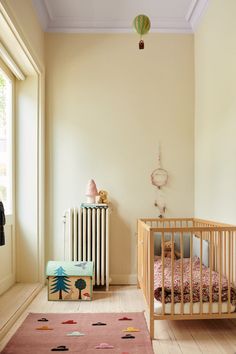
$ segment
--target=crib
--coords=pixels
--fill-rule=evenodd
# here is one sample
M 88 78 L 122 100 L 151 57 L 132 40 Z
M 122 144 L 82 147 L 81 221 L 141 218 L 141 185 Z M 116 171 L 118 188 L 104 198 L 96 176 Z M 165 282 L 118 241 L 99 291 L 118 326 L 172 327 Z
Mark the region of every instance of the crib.
M 138 220 L 138 244 L 137 248 L 138 262 L 138 285 L 144 294 L 149 310 L 150 337 L 154 339 L 154 320 L 182 320 L 228 318 L 236 318 L 236 226 L 192 218 L 168 218 L 158 219 L 146 218 Z M 171 245 L 171 250 L 169 257 L 165 257 L 165 244 L 167 240 Z M 174 256 L 176 251 L 179 257 Z

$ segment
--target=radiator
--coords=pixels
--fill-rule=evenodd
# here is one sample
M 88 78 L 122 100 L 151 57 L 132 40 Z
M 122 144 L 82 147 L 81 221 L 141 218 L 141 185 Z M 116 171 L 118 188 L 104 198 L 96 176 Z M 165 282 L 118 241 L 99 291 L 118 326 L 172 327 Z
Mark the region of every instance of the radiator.
M 106 291 L 109 287 L 109 209 L 107 205 L 103 206 L 83 206 L 80 208 L 71 208 L 67 210 L 64 216 L 65 255 L 65 260 L 78 261 L 94 261 L 94 285 L 106 285 Z

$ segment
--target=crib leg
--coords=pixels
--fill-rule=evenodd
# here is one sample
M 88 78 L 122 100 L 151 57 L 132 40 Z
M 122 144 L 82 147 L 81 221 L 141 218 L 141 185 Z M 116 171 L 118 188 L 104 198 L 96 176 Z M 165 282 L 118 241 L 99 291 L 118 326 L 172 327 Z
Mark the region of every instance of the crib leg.
M 137 281 L 137 289 L 140 289 L 141 287 L 138 279 Z
M 154 319 L 151 315 L 150 318 L 149 325 L 150 333 L 150 337 L 152 341 L 154 338 Z

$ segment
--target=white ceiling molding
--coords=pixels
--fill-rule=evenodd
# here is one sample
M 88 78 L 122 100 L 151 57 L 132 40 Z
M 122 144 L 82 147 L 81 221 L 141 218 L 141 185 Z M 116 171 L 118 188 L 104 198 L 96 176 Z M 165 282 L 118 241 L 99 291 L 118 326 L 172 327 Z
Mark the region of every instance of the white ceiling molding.
M 36 0 L 32 0 L 33 5 L 36 11 L 37 16 L 38 14 L 39 21 L 41 25 L 43 30 L 46 32 L 48 31 L 48 27 L 51 20 L 51 19 L 49 15 L 49 11 L 47 6 L 46 5 L 44 0 L 39 0 L 41 1 Z
M 134 31 L 132 23 L 125 21 L 109 21 L 105 19 L 95 22 L 88 19 L 84 19 L 83 21 L 78 21 L 74 18 L 70 18 L 62 19 L 55 19 L 47 28 L 47 32 L 54 32 L 77 33 L 133 33 Z M 189 23 L 187 23 L 184 19 L 180 18 L 160 18 L 159 20 L 151 19 L 151 32 L 158 32 L 191 33 L 192 29 Z M 70 26 L 67 24 L 70 23 Z
M 93 1 L 87 1 L 87 8 L 83 7 L 80 12 L 79 5 L 72 0 L 59 3 L 52 0 L 32 0 L 40 22 L 44 31 L 49 32 L 78 33 L 133 33 L 132 22 L 129 18 L 133 14 L 142 13 L 139 7 L 135 8 L 128 8 L 123 17 L 115 12 L 111 13 L 106 8 L 106 17 L 96 13 L 96 9 Z M 172 0 L 168 1 L 170 5 L 166 6 L 166 0 L 159 0 L 158 4 L 160 8 L 163 8 L 163 12 L 158 11 L 160 17 L 153 17 L 148 13 L 157 13 L 157 7 L 153 7 L 152 1 L 149 1 L 148 11 L 143 11 L 151 18 L 151 32 L 178 33 L 192 33 L 197 27 L 203 15 L 209 0 L 182 0 L 182 6 L 181 11 Z M 87 14 L 91 12 L 91 17 Z M 88 7 L 90 3 L 91 8 Z

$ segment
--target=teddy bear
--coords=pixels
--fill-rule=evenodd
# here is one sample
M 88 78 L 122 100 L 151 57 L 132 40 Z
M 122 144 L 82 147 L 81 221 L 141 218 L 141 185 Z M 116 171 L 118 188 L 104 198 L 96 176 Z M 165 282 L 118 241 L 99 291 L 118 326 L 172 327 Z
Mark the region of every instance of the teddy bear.
M 98 192 L 99 196 L 98 203 L 104 204 L 108 204 L 108 194 L 105 190 L 101 190 Z
M 164 244 L 164 257 L 166 257 L 171 258 L 172 254 L 172 241 L 165 241 Z M 179 258 L 180 258 L 180 253 L 174 249 L 174 259 Z M 174 246 L 175 248 L 175 243 Z

